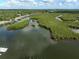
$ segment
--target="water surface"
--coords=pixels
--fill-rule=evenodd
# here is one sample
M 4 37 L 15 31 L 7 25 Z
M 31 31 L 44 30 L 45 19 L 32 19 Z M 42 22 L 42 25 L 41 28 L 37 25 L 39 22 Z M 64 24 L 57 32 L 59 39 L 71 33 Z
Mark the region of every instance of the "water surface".
M 43 28 L 38 28 L 40 29 L 34 28 L 33 29 L 26 31 L 28 30 L 24 28 L 24 30 L 9 31 L 5 29 L 7 28 L 3 27 L 1 28 L 0 29 L 0 42 L 1 40 L 0 45 L 0 47 L 7 47 L 8 49 L 8 51 L 4 53 L 2 53 L 2 56 L 1 54 L 0 59 L 79 59 L 79 41 L 73 40 L 63 41 L 55 42 L 53 39 L 51 44 L 50 32 L 47 30 Z

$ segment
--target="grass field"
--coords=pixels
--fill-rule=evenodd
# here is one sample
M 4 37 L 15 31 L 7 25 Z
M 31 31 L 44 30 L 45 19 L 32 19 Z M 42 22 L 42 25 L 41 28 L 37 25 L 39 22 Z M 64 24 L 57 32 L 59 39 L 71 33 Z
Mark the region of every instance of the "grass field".
M 59 15 L 62 14 L 62 13 L 52 13 L 50 14 L 50 13 L 43 13 L 43 14 L 39 14 L 35 16 L 32 16 L 32 18 L 34 18 L 37 19 L 41 25 L 43 25 L 51 29 L 53 36 L 55 39 L 62 40 L 64 39 L 68 40 L 68 39 L 74 39 L 74 40 L 79 38 L 79 34 L 72 32 L 71 29 L 67 26 L 66 22 L 63 21 L 63 22 L 61 22 L 55 19 L 55 17 Z M 63 13 L 65 16 L 64 18 L 67 17 L 69 14 L 65 14 Z M 76 24 L 73 24 L 73 25 L 76 25 Z M 70 23 L 71 25 L 72 23 Z M 71 14 L 72 15 L 72 14 Z M 75 15 L 76 16 L 76 15 Z M 69 17 L 70 17 L 70 16 Z M 69 23 L 68 23 L 69 24 Z M 77 25 L 78 25 L 78 24 Z
M 52 33 L 52 36 L 56 39 L 60 40 L 61 38 L 61 40 L 66 39 L 66 40 L 73 39 L 79 39 L 79 34 L 75 33 L 71 31 L 71 28 L 77 28 L 78 30 L 79 26 L 79 13 L 78 12 L 74 12 L 74 9 L 72 13 L 72 10 L 71 12 L 69 11 L 65 12 L 65 11 L 62 12 L 61 10 L 59 13 L 59 11 L 51 13 L 45 10 L 29 10 L 31 11 L 27 10 L 10 10 L 12 11 L 6 10 L 2 10 L 4 11 L 0 10 L 1 18 L 0 20 L 4 20 L 5 18 L 5 20 L 9 20 L 11 17 L 11 19 L 16 17 L 18 13 L 19 14 L 23 14 L 21 15 L 28 14 L 26 13 L 32 14 L 36 13 L 36 15 L 33 15 L 32 18 L 34 18 L 38 20 L 41 25 L 46 26 L 46 27 L 51 29 Z M 12 29 L 15 30 L 20 29 L 24 27 L 29 23 L 25 21 L 23 21 L 19 23 L 11 24 L 12 25 L 8 26 L 8 29 Z M 56 19 L 57 15 L 58 16 L 61 15 L 63 16 L 61 17 L 63 21 L 61 22 Z M 2 17 L 3 15 L 3 18 Z
M 63 18 L 63 22 L 69 26 L 73 28 L 79 28 L 79 17 L 78 19 L 79 15 L 79 14 L 74 14 L 70 13 L 68 14 L 64 14 L 62 18 Z
M 21 29 L 28 25 L 28 20 L 20 20 L 22 21 L 9 25 L 7 28 L 10 30 L 16 30 Z

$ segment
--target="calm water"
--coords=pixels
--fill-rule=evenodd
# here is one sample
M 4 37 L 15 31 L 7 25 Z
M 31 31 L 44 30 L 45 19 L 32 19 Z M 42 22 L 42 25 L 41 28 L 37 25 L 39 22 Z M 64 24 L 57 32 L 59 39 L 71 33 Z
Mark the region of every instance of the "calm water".
M 7 31 L 5 27 L 1 27 L 3 28 L 0 28 L 0 42 L 1 40 L 0 45 L 0 47 L 7 47 L 8 49 L 9 50 L 5 53 L 2 53 L 4 54 L 0 56 L 0 59 L 79 59 L 79 41 L 72 41 L 74 40 L 70 41 L 62 41 L 56 42 L 50 39 L 50 32 L 47 30 L 42 28 L 29 30 L 27 31 L 22 30 L 12 31 Z

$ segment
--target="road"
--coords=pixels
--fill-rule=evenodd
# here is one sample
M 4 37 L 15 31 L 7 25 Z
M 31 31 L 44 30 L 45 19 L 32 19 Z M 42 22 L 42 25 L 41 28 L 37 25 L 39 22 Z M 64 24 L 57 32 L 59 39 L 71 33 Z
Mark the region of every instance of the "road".
M 60 17 L 64 16 L 62 15 L 60 15 L 55 18 L 59 21 L 63 21 Z
M 30 15 L 24 15 L 22 16 L 17 17 L 13 20 L 10 19 L 9 21 L 0 21 L 0 25 L 4 25 L 7 24 L 15 22 L 13 21 L 17 22 L 21 21 L 21 19 L 27 18 L 28 20 Z

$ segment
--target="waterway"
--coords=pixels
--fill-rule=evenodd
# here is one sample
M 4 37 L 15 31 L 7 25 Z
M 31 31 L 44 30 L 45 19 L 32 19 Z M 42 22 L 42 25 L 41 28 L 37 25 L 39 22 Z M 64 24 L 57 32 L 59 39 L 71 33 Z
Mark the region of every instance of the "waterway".
M 79 59 L 79 41 L 75 40 L 67 40 L 59 41 L 57 42 L 50 38 L 50 33 L 49 31 L 45 29 L 40 27 L 38 28 L 32 28 L 29 30 L 27 30 L 27 27 L 23 29 L 13 31 L 9 31 L 5 28 L 7 27 L 0 27 L 0 47 L 7 48 L 9 49 L 7 51 L 2 53 L 1 51 L 0 53 L 3 55 L 0 55 L 0 59 Z

